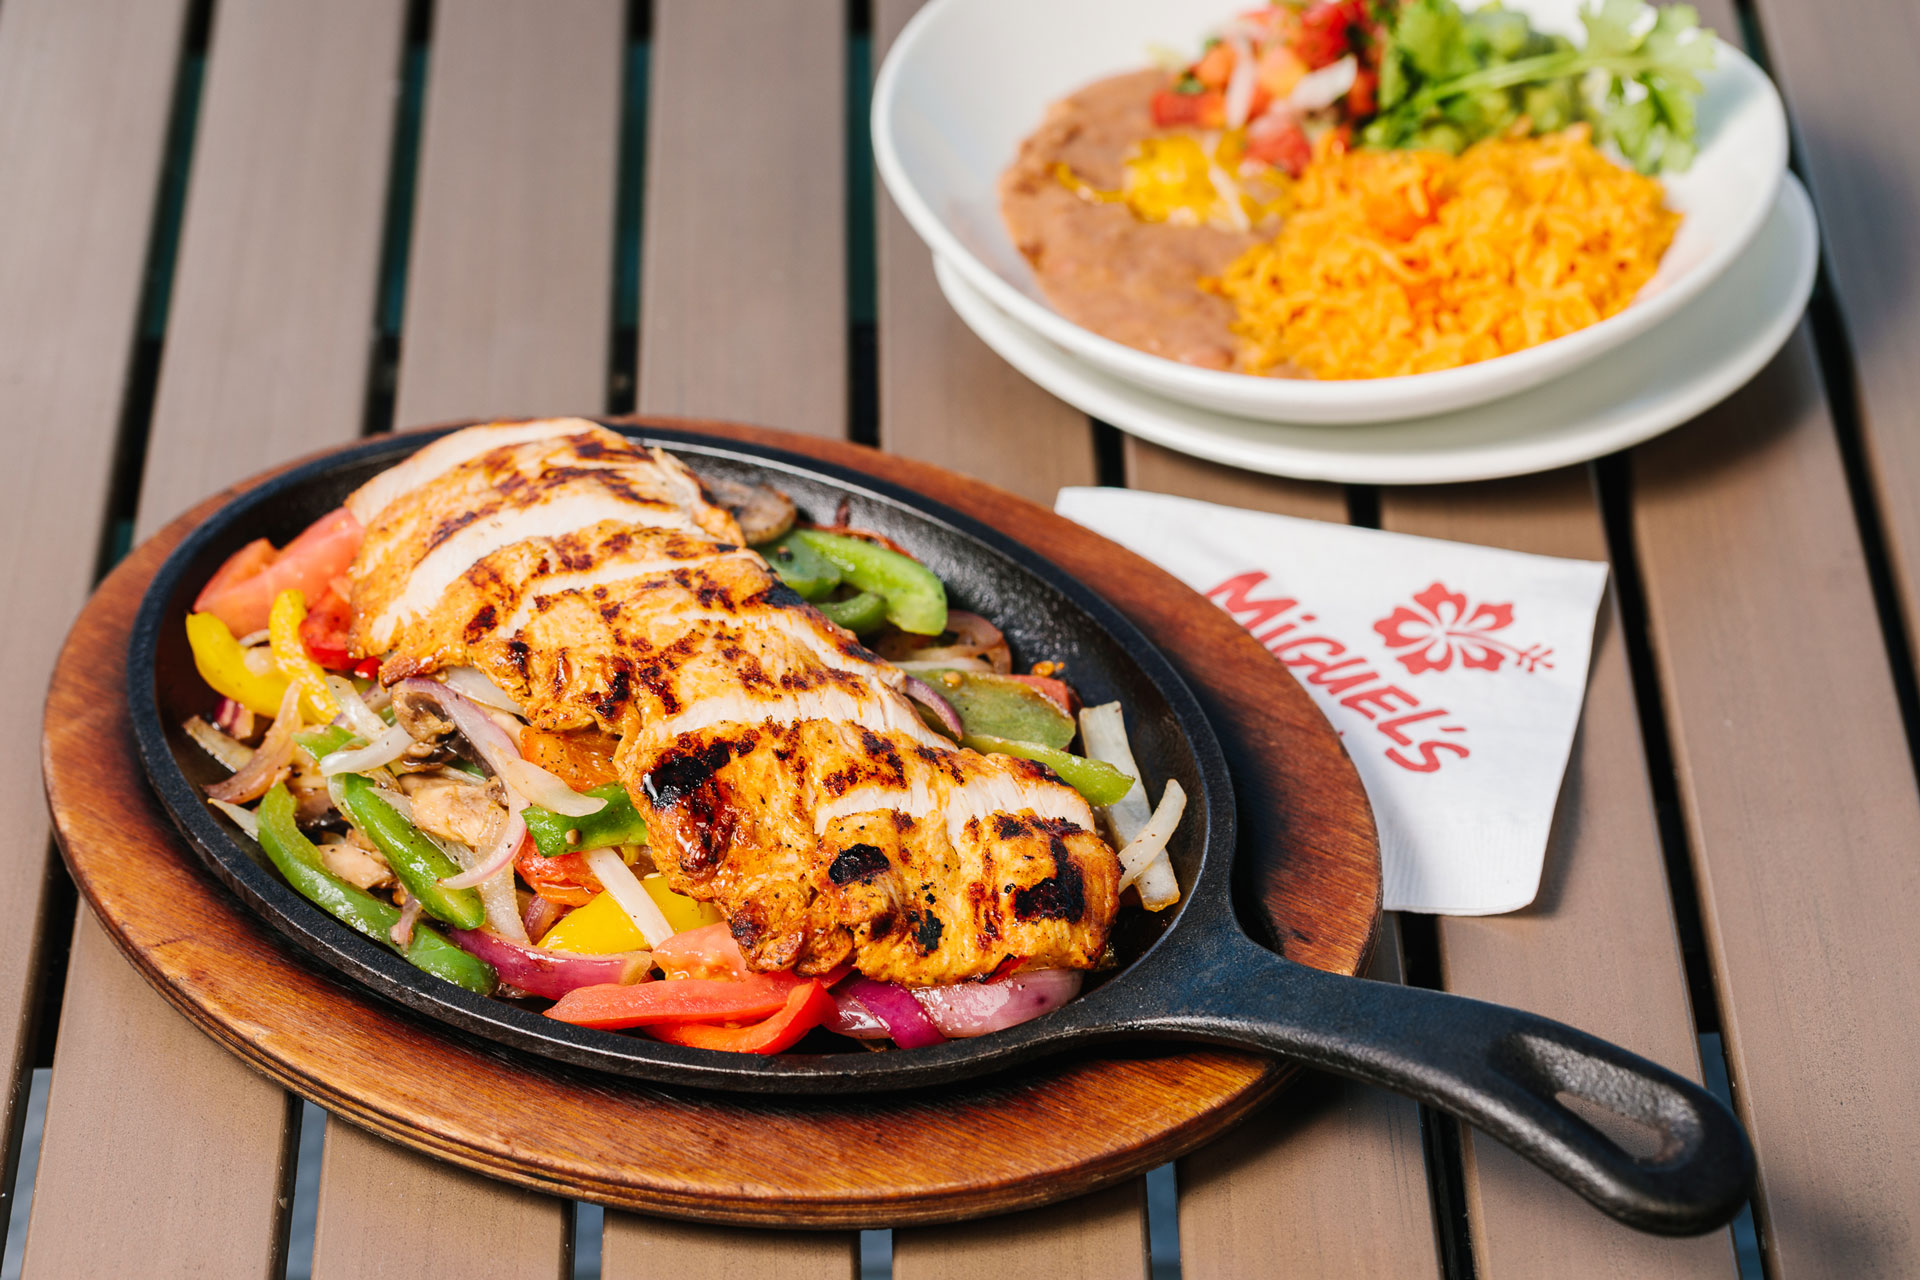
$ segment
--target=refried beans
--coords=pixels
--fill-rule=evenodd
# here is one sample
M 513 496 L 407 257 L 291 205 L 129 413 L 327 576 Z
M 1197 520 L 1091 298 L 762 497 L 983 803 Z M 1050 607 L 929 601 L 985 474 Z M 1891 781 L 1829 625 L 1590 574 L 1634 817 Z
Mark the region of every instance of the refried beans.
M 1085 200 L 1057 179 L 1055 166 L 1062 163 L 1095 189 L 1119 189 L 1123 179 L 1123 161 L 1137 142 L 1154 132 L 1149 101 L 1167 77 L 1161 71 L 1147 69 L 1102 79 L 1051 106 L 1040 128 L 1025 140 L 999 185 L 1003 217 L 1016 246 L 1029 262 L 1044 294 L 1061 314 L 1085 328 L 1136 349 L 1198 367 L 1223 370 L 1236 368 L 1237 342 L 1229 327 L 1235 312 L 1229 301 L 1198 288 L 1198 279 L 1220 275 L 1234 259 L 1263 238 L 1251 231 L 1139 221 L 1124 204 Z

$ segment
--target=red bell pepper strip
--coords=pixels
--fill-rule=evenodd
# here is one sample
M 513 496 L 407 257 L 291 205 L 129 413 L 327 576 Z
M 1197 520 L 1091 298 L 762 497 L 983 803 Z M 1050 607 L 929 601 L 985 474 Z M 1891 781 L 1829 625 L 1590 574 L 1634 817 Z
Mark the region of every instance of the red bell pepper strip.
M 743 1021 L 764 1018 L 782 1011 L 797 986 L 810 985 L 790 973 L 760 974 L 746 980 L 677 979 L 631 985 L 605 984 L 579 988 L 562 997 L 545 1015 L 571 1024 L 613 1030 L 667 1023 Z
M 670 1043 L 721 1051 L 772 1054 L 788 1049 L 835 1011 L 835 1002 L 823 982 L 808 981 L 793 989 L 782 1008 L 762 1021 L 739 1027 L 717 1026 L 691 1022 L 651 1026 L 648 1032 L 656 1038 Z

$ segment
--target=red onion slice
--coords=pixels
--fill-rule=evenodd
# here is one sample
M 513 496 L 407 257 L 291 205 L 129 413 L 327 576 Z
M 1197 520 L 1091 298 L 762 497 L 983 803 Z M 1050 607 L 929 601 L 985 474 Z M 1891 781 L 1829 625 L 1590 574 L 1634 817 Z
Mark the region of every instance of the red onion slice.
M 835 1013 L 822 1021 L 823 1028 L 836 1034 L 860 1040 L 882 1040 L 892 1038 L 889 1028 L 854 998 L 837 990 L 831 993 L 836 1005 Z
M 1066 969 L 1040 969 L 1017 973 L 995 982 L 964 982 L 948 986 L 914 989 L 911 994 L 939 1033 L 952 1038 L 969 1038 L 1012 1027 L 1063 1006 L 1079 992 L 1083 978 L 1081 971 Z
M 646 979 L 652 964 L 650 952 L 639 951 L 606 955 L 579 955 L 522 945 L 481 930 L 448 929 L 447 936 L 461 948 L 493 965 L 501 981 L 529 994 L 553 1001 L 580 987 L 605 984 L 629 984 Z
M 389 932 L 389 940 L 397 947 L 404 950 L 411 945 L 415 927 L 424 910 L 421 900 L 410 896 L 401 909 L 399 917 Z
M 904 681 L 903 690 L 909 697 L 931 710 L 956 741 L 962 737 L 965 731 L 960 717 L 952 705 L 929 684 L 915 676 L 907 675 Z
M 302 726 L 299 684 L 290 683 L 272 725 L 260 745 L 242 768 L 223 782 L 207 788 L 207 794 L 213 799 L 239 803 L 255 800 L 265 794 L 281 771 L 290 765 L 294 744 L 294 734 Z
M 942 1043 L 946 1039 L 910 991 L 896 984 L 880 982 L 855 973 L 839 985 L 837 991 L 856 1001 L 885 1026 L 897 1045 L 905 1050 Z

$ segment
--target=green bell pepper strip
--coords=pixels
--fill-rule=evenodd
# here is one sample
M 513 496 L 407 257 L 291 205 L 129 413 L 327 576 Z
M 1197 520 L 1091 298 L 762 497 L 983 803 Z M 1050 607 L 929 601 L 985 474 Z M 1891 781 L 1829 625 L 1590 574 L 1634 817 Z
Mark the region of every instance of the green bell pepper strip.
M 841 601 L 816 601 L 816 608 L 831 621 L 857 635 L 864 635 L 878 629 L 888 618 L 887 603 L 882 597 L 871 592 L 863 591 L 856 595 Z
M 903 631 L 923 635 L 938 635 L 946 629 L 947 605 L 945 589 L 939 578 L 924 566 L 909 557 L 858 538 L 809 529 L 795 529 L 786 536 L 794 545 L 807 547 L 833 563 L 840 570 L 844 581 L 861 591 L 875 594 L 885 599 L 887 619 Z
M 958 713 L 966 734 L 1030 743 L 1063 751 L 1077 735 L 1077 722 L 1055 702 L 1028 683 L 995 673 L 957 671 L 926 671 L 918 674 Z
M 806 600 L 817 601 L 822 599 L 841 583 L 843 575 L 834 562 L 810 547 L 798 542 L 791 531 L 779 538 L 755 548 L 766 560 L 785 584 Z
M 397 908 L 331 874 L 324 868 L 317 850 L 299 830 L 294 819 L 295 803 L 285 784 L 275 784 L 258 807 L 259 843 L 277 870 L 296 891 L 348 927 L 399 953 L 421 970 L 479 994 L 490 995 L 498 984 L 494 967 L 458 947 L 424 924 L 416 924 L 409 946 L 403 950 L 395 947 L 390 934 L 401 913 Z
M 374 843 L 409 894 L 420 900 L 424 913 L 462 929 L 480 928 L 485 919 L 484 903 L 476 889 L 444 890 L 438 882 L 462 871 L 442 850 L 380 797 L 374 784 L 360 774 L 339 775 L 346 816 Z
M 358 740 L 358 736 L 343 727 L 328 725 L 296 733 L 294 737 L 295 744 L 309 755 L 316 763 L 325 756 L 344 748 L 350 743 Z
M 613 846 L 645 843 L 649 837 L 646 824 L 634 809 L 628 792 L 620 782 L 611 782 L 583 793 L 607 802 L 598 812 L 581 817 L 569 817 L 539 806 L 528 806 L 522 814 L 538 854 L 548 858 Z M 579 833 L 570 841 L 568 833 Z
M 1092 805 L 1104 806 L 1116 803 L 1134 786 L 1135 779 L 1106 762 L 1078 756 L 1038 744 L 982 735 L 969 734 L 961 739 L 961 746 L 986 754 L 1005 754 L 1045 764 Z

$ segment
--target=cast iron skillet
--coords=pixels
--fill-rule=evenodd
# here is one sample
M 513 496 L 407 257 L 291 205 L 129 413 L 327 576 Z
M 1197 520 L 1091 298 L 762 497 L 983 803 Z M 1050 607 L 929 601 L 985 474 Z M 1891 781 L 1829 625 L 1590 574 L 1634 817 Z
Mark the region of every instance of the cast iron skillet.
M 1001 624 L 1017 652 L 1064 659 L 1090 704 L 1121 698 L 1150 795 L 1176 777 L 1191 798 L 1171 854 L 1185 899 L 1112 978 L 1052 1015 L 989 1036 L 910 1051 L 748 1055 L 704 1051 L 558 1023 L 531 1009 L 440 983 L 324 915 L 267 869 L 255 845 L 204 803 L 200 787 L 222 775 L 178 727 L 210 700 L 193 669 L 181 622 L 194 595 L 227 554 L 260 535 L 282 543 L 368 478 L 432 437 L 383 438 L 295 469 L 235 499 L 189 536 L 163 564 L 141 605 L 129 651 L 129 693 L 138 745 L 148 775 L 177 825 L 213 872 L 268 922 L 320 962 L 397 1002 L 458 1030 L 560 1062 L 668 1084 L 772 1093 L 855 1093 L 939 1084 L 1005 1067 L 1075 1043 L 1171 1036 L 1262 1050 L 1398 1091 L 1464 1118 L 1520 1152 L 1616 1218 L 1649 1232 L 1698 1233 L 1726 1223 L 1748 1196 L 1754 1158 L 1732 1113 L 1696 1084 L 1607 1042 L 1542 1017 L 1446 994 L 1330 974 L 1291 962 L 1248 937 L 1234 918 L 1229 883 L 1236 836 L 1231 781 L 1218 743 L 1189 690 L 1154 646 L 1111 606 L 1038 555 L 958 512 L 871 477 L 792 454 L 653 428 L 628 433 L 672 449 L 702 471 L 773 483 L 818 518 L 849 501 L 852 523 L 885 532 L 920 555 L 947 583 L 954 601 Z M 1634 1157 L 1559 1100 L 1570 1094 L 1652 1129 L 1661 1141 L 1651 1157 Z

